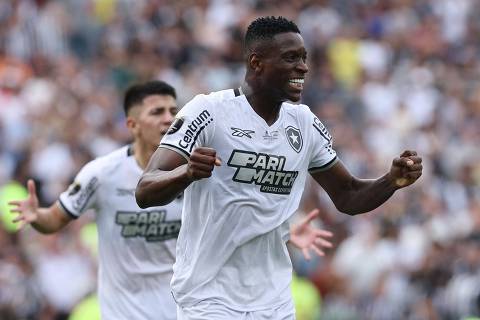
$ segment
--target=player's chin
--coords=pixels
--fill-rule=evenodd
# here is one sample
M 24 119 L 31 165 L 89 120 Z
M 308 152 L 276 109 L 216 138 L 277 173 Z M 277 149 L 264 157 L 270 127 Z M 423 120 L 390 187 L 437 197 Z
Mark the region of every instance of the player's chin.
M 290 91 L 287 95 L 287 100 L 291 101 L 292 102 L 296 102 L 300 101 L 301 97 L 301 92 L 296 93 L 292 93 Z
M 284 93 L 286 99 L 293 102 L 297 102 L 300 101 L 303 89 L 292 88 L 291 86 L 288 86 Z

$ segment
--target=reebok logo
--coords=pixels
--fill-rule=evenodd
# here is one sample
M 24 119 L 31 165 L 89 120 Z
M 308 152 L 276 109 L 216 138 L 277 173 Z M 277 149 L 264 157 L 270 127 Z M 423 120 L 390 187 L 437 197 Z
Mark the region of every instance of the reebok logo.
M 233 130 L 232 135 L 232 136 L 241 137 L 247 137 L 251 139 L 252 138 L 252 134 L 256 132 L 253 130 L 234 128 L 236 127 L 231 127 L 231 130 Z
M 289 194 L 298 175 L 298 171 L 288 171 L 284 170 L 286 159 L 284 156 L 271 155 L 240 150 L 233 150 L 227 164 L 228 166 L 237 168 L 232 180 L 237 182 L 249 184 L 254 183 L 260 186 L 260 191 L 266 193 L 285 194 Z

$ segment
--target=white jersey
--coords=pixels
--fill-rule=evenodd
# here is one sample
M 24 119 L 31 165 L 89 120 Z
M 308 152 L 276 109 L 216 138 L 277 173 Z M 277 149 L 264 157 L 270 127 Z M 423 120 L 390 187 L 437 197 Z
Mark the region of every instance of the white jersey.
M 222 162 L 222 166 L 214 167 L 212 177 L 195 181 L 185 190 L 181 229 L 177 245 L 177 255 L 172 282 L 172 290 L 178 305 L 188 307 L 206 299 L 240 311 L 251 311 L 271 308 L 285 304 L 291 299 L 290 290 L 292 267 L 286 244 L 289 233 L 288 218 L 298 209 L 308 170 L 320 170 L 328 168 L 336 162 L 336 154 L 332 147 L 330 134 L 306 106 L 283 103 L 278 120 L 270 126 L 252 109 L 245 96 L 238 89 L 215 92 L 207 95 L 198 95 L 181 110 L 159 146 L 176 151 L 188 159 L 193 149 L 200 146 L 214 148 Z
M 170 285 L 172 274 L 172 266 L 175 260 L 175 246 L 181 223 L 181 215 L 182 199 L 177 199 L 166 206 L 140 209 L 136 203 L 134 195 L 137 184 L 142 172 L 128 147 L 124 147 L 105 156 L 94 160 L 84 166 L 75 179 L 74 183 L 60 196 L 59 203 L 68 214 L 76 218 L 88 209 L 95 209 L 99 240 L 99 271 L 98 290 L 102 319 L 123 320 L 142 319 L 176 319 L 176 305 L 171 294 Z

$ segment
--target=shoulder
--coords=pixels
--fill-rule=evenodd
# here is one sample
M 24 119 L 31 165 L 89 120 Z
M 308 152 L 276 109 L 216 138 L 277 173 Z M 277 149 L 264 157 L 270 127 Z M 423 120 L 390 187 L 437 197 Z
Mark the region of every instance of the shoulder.
M 234 89 L 227 89 L 225 90 L 224 90 L 212 92 L 207 95 L 205 95 L 205 98 L 214 103 L 223 102 L 224 102 L 235 99 L 238 95 L 235 94 Z
M 233 101 L 236 97 L 233 89 L 229 89 L 220 91 L 212 92 L 208 94 L 198 94 L 185 105 L 178 113 L 177 118 L 181 118 L 186 119 L 191 118 L 192 120 L 198 118 L 203 121 L 205 117 L 206 118 L 211 119 L 216 115 L 220 114 L 222 110 L 224 110 L 229 101 Z
M 308 117 L 310 118 L 313 114 L 308 106 L 304 104 L 293 104 L 288 102 L 284 102 L 282 106 L 287 113 L 295 115 L 301 117 Z
M 129 146 L 124 146 L 105 155 L 94 159 L 86 164 L 82 169 L 82 171 L 86 171 L 93 175 L 100 176 L 109 174 L 120 166 L 122 162 L 128 158 L 129 154 Z
M 213 106 L 227 102 L 235 99 L 236 98 L 236 94 L 235 94 L 233 89 L 228 89 L 224 90 L 212 92 L 208 94 L 199 94 L 194 97 L 190 102 L 197 103 L 201 103 L 208 104 L 208 106 Z
M 306 125 L 313 122 L 315 115 L 313 114 L 308 106 L 304 104 L 294 104 L 286 102 L 284 102 L 282 106 L 282 107 L 287 115 L 291 119 L 295 119 L 294 121 L 302 125 Z

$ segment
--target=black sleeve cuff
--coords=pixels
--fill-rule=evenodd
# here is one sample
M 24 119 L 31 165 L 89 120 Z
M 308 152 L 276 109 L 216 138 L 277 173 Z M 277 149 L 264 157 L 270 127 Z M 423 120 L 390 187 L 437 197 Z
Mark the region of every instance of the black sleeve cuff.
M 333 159 L 326 164 L 319 167 L 313 167 L 308 169 L 309 172 L 312 173 L 318 171 L 323 171 L 328 169 L 334 165 L 338 160 L 337 156 L 336 155 Z
M 79 217 L 71 212 L 71 211 L 68 210 L 66 206 L 62 203 L 61 199 L 59 197 L 58 202 L 60 206 L 60 207 L 65 214 L 74 219 L 78 219 Z

